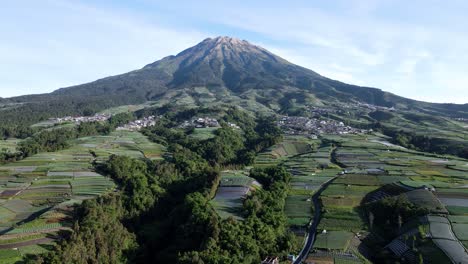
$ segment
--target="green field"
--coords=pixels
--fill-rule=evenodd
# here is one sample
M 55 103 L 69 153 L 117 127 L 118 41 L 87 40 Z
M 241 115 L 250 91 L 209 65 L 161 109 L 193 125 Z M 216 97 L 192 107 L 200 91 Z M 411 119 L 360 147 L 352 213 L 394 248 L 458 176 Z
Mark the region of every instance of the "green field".
M 325 233 L 321 233 L 317 234 L 316 239 L 314 246 L 316 248 L 322 249 L 333 250 L 346 251 L 348 248 L 351 240 L 353 236 L 353 233 L 344 231 L 328 231 Z

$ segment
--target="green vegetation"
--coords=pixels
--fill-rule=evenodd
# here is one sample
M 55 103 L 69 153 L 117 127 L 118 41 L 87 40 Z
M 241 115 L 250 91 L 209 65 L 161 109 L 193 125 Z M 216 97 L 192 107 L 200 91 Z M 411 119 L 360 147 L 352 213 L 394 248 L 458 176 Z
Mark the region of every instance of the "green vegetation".
M 317 235 L 316 241 L 314 247 L 317 248 L 331 250 L 337 250 L 346 251 L 348 248 L 351 240 L 353 236 L 353 233 L 344 231 L 329 231 L 331 232 L 322 233 Z

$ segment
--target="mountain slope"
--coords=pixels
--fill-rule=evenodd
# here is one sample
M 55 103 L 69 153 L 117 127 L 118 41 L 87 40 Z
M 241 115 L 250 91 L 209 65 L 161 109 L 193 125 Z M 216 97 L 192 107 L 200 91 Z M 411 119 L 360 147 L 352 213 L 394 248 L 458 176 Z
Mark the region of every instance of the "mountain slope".
M 468 105 L 426 103 L 404 98 L 378 89 L 351 85 L 326 78 L 310 70 L 293 64 L 260 47 L 253 45 L 246 41 L 227 37 L 218 37 L 213 39 L 209 38 L 175 56 L 169 56 L 148 65 L 139 70 L 98 80 L 94 82 L 61 89 L 49 94 L 24 96 L 0 100 L 3 105 L 10 103 L 21 103 L 13 109 L 8 108 L 4 111 L 0 121 L 7 122 L 15 120 L 15 116 L 22 113 L 35 112 L 37 117 L 42 119 L 50 116 L 68 114 L 79 114 L 93 112 L 112 106 L 139 103 L 151 100 L 159 100 L 163 102 L 204 104 L 208 102 L 220 102 L 241 104 L 247 108 L 259 108 L 277 111 L 288 111 L 292 104 L 299 105 L 320 105 L 332 103 L 363 103 L 409 110 L 416 110 L 432 114 L 461 117 L 468 117 Z

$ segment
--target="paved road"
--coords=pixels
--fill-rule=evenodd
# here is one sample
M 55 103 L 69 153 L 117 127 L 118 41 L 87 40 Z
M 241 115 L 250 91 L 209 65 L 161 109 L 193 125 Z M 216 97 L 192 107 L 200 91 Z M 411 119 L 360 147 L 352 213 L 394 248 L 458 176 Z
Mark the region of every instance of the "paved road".
M 311 197 L 314 205 L 314 216 L 312 222 L 309 228 L 309 231 L 306 242 L 303 247 L 297 258 L 292 264 L 299 264 L 306 259 L 315 241 L 317 227 L 321 216 L 321 208 L 320 204 L 319 197 L 323 190 L 327 188 L 330 183 L 335 180 L 338 176 L 338 175 L 333 178 L 322 184 L 315 194 Z

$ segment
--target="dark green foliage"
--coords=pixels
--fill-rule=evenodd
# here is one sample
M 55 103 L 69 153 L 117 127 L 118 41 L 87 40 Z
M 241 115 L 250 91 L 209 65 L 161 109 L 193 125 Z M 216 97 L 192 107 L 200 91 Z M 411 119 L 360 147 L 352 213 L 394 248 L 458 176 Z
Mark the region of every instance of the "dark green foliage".
M 415 149 L 421 151 L 435 153 L 456 155 L 464 158 L 468 158 L 468 142 L 466 141 L 447 138 L 432 137 L 427 135 L 419 135 L 415 133 L 404 131 L 393 131 L 388 129 L 384 130 L 386 134 L 392 137 L 394 143 L 405 147 Z
M 123 194 L 123 203 L 129 217 L 134 217 L 146 211 L 152 207 L 160 195 L 162 191 L 155 177 L 149 177 L 147 164 L 144 161 L 134 160 L 124 156 L 111 156 L 104 169 L 122 187 Z
M 369 112 L 369 116 L 378 121 L 387 121 L 394 117 L 394 115 L 392 113 L 384 111 L 378 110 L 370 113 Z
M 426 208 L 418 206 L 412 203 L 403 194 L 398 196 L 384 198 L 378 201 L 367 204 L 366 208 L 369 214 L 372 214 L 374 220 L 372 225 L 381 229 L 380 232 L 384 237 L 391 237 L 397 234 L 404 223 L 417 216 L 427 215 L 428 211 Z
M 287 183 L 290 181 L 291 177 L 290 173 L 282 166 L 280 167 L 255 168 L 251 170 L 250 176 L 258 181 L 262 184 L 267 187 L 274 183 L 275 182 L 283 182 Z
M 230 164 L 242 162 L 239 158 L 238 154 L 245 148 L 244 144 L 244 140 L 238 131 L 228 127 L 224 127 L 215 131 L 215 138 L 206 142 L 203 146 L 203 155 L 207 160 L 221 164 Z
M 125 112 L 127 113 L 121 113 L 111 116 L 108 121 L 111 127 L 115 128 L 128 123 L 131 121 L 135 120 L 135 117 L 133 113 L 129 113 Z
M 120 221 L 125 213 L 119 196 L 113 195 L 109 195 L 93 200 L 85 200 L 82 205 L 78 206 L 75 210 L 76 219 L 71 236 L 57 247 L 54 251 L 44 256 L 30 256 L 26 263 L 84 263 L 126 263 L 130 262 L 137 245 L 135 239 L 135 235 L 129 232 Z
M 288 186 L 286 182 L 291 176 L 281 167 L 272 167 L 270 168 L 252 171 L 251 175 L 263 175 L 260 177 L 269 178 L 270 184 L 263 190 L 258 190 L 247 198 L 244 202 L 244 207 L 245 221 L 239 221 L 229 218 L 209 230 L 214 234 L 203 243 L 202 250 L 192 251 L 183 254 L 179 263 L 256 263 L 260 261 L 262 257 L 272 254 L 278 254 L 286 252 L 291 249 L 293 240 L 291 234 L 286 231 L 287 222 L 283 210 L 287 194 Z
M 18 125 L 4 126 L 0 126 L 0 136 L 2 139 L 13 138 L 18 138 L 22 139 L 26 138 L 30 136 L 36 132 L 35 129 L 34 129 L 29 126 L 22 124 L 16 124 Z

